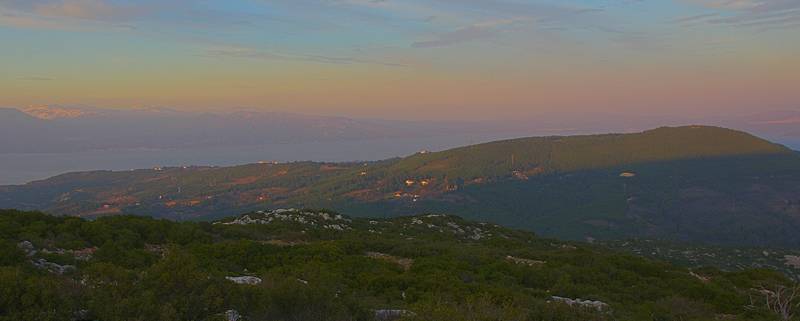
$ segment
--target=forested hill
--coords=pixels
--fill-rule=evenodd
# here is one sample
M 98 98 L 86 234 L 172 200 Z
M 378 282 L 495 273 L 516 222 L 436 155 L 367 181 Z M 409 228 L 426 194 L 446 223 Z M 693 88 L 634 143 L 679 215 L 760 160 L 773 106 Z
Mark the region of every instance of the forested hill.
M 306 321 L 369 320 L 533 320 L 562 321 L 585 320 L 662 320 L 666 321 L 745 320 L 781 320 L 765 303 L 795 285 L 775 271 L 753 270 L 731 273 L 708 268 L 689 270 L 664 263 L 599 249 L 587 244 L 541 239 L 530 233 L 443 215 L 426 215 L 389 219 L 356 219 L 325 210 L 278 210 L 251 213 L 214 222 L 177 222 L 124 215 L 91 220 L 15 211 L 0 211 L 0 320 L 163 320 L 302 320 Z
M 19 186 L 0 187 L 0 207 L 39 210 L 60 214 L 98 217 L 125 213 L 151 215 L 175 219 L 211 219 L 263 207 L 310 206 L 344 210 L 355 215 L 405 215 L 428 211 L 446 212 L 535 231 L 544 235 L 574 239 L 648 237 L 727 244 L 800 246 L 800 155 L 786 148 L 742 132 L 717 127 L 688 126 L 660 128 L 640 133 L 560 137 L 536 137 L 493 142 L 438 152 L 422 152 L 406 157 L 366 163 L 266 163 L 229 167 L 180 167 L 127 171 L 102 171 L 67 174 Z

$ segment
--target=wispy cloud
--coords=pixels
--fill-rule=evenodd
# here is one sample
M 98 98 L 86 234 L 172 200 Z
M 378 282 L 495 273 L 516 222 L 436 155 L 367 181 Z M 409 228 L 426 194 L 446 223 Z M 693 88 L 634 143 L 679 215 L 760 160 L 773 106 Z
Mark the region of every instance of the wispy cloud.
M 150 6 L 123 4 L 117 4 L 101 0 L 64 0 L 59 1 L 34 4 L 31 11 L 42 16 L 51 17 L 106 21 L 120 22 L 143 16 L 154 9 Z
M 241 25 L 246 23 L 241 16 L 236 16 L 229 13 L 217 12 L 202 6 L 202 2 L 198 0 L 145 0 L 133 1 L 93 0 L 0 0 L 0 25 L 4 25 L 22 28 L 79 30 L 106 30 L 110 27 L 117 29 L 137 29 L 136 25 L 142 23 L 168 25 L 198 26 Z
M 788 117 L 788 118 L 769 120 L 752 122 L 756 124 L 775 125 L 789 125 L 800 124 L 800 117 Z
M 702 20 L 711 24 L 728 25 L 738 27 L 773 28 L 791 28 L 800 26 L 800 1 L 794 0 L 688 0 L 692 3 L 712 9 L 721 10 L 717 15 L 708 15 L 700 17 L 694 20 Z
M 488 0 L 436 0 L 420 1 L 398 0 L 296 0 L 300 1 L 321 1 L 322 3 L 342 5 L 346 7 L 358 7 L 402 16 L 409 21 L 428 23 L 433 30 L 428 34 L 428 38 L 414 42 L 410 45 L 415 48 L 423 48 L 447 46 L 482 39 L 492 38 L 525 22 L 536 23 L 542 28 L 550 28 L 559 27 L 568 28 L 587 24 L 584 14 L 600 12 L 604 9 L 593 7 L 566 5 L 558 2 L 536 1 Z
M 131 4 L 119 4 L 104 0 L 29 0 L 25 1 L 15 0 L 0 0 L 0 25 L 4 25 L 18 28 L 45 29 L 85 30 L 96 29 L 104 30 L 125 29 L 136 29 L 130 24 L 136 20 L 152 13 L 156 6 L 151 5 Z
M 669 22 L 675 23 L 682 24 L 695 22 L 719 16 L 719 14 L 717 13 L 708 13 L 704 14 L 701 14 L 675 19 Z
M 684 0 L 684 1 L 696 4 L 715 9 L 738 10 L 750 8 L 757 6 L 761 1 L 759 0 Z
M 37 76 L 27 76 L 25 77 L 21 77 L 17 78 L 18 80 L 25 81 L 52 81 L 56 78 Z
M 485 38 L 491 38 L 501 33 L 505 28 L 530 20 L 528 19 L 501 19 L 503 20 L 486 21 L 459 28 L 455 30 L 436 35 L 433 39 L 414 42 L 411 47 L 418 48 L 426 48 L 448 46 Z
M 472 11 L 477 11 L 485 13 L 503 16 L 524 16 L 534 18 L 538 20 L 557 20 L 572 17 L 578 14 L 603 11 L 602 9 L 593 7 L 581 7 L 558 4 L 559 3 L 525 2 L 521 2 L 501 0 L 432 0 L 438 2 L 465 7 Z
M 0 12 L 7 13 L 27 14 L 33 16 L 45 17 L 61 19 L 73 19 L 103 21 L 121 22 L 133 19 L 152 13 L 156 6 L 152 4 L 125 4 L 113 2 L 106 0 L 28 0 L 24 1 L 18 0 L 4 0 L 0 2 Z
M 312 54 L 303 54 L 275 52 L 260 50 L 254 48 L 242 47 L 220 47 L 206 50 L 205 55 L 213 57 L 226 58 L 245 58 L 252 59 L 275 60 L 296 61 L 311 62 L 329 64 L 371 64 L 395 67 L 407 67 L 408 65 L 401 63 L 396 63 L 357 57 L 342 57 Z
M 137 28 L 131 24 L 91 21 L 77 21 L 68 19 L 48 18 L 27 14 L 5 13 L 0 12 L 0 26 L 5 26 L 17 28 L 30 29 L 60 30 L 81 31 L 94 31 L 101 30 L 110 31 L 108 30 L 123 31 L 134 30 Z

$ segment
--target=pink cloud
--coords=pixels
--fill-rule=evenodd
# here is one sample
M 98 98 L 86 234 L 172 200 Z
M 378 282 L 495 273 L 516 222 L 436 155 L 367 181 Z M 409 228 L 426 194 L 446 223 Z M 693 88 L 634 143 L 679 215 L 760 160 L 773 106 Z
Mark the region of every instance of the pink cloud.
M 800 124 L 800 116 L 796 117 L 792 117 L 781 119 L 755 122 L 758 124 L 773 125 L 785 125 L 796 124 Z
M 33 7 L 33 13 L 43 16 L 65 18 L 108 21 L 115 21 L 128 20 L 142 15 L 148 12 L 146 8 L 139 6 L 113 4 L 100 0 L 63 0 L 55 2 L 39 4 Z

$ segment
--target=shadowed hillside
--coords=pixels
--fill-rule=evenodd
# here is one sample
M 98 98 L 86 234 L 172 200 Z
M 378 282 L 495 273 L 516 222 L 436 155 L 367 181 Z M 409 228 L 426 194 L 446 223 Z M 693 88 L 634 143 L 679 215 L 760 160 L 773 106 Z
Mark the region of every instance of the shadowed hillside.
M 482 144 L 433 153 L 419 153 L 408 157 L 367 163 L 269 163 L 220 168 L 212 167 L 169 168 L 118 172 L 103 171 L 68 174 L 20 186 L 0 187 L 0 207 L 46 210 L 53 213 L 86 216 L 100 216 L 124 213 L 144 214 L 177 219 L 208 219 L 256 208 L 290 206 L 314 206 L 342 209 L 357 215 L 400 215 L 432 210 L 451 213 L 535 231 L 544 235 L 576 239 L 599 238 L 649 237 L 728 244 L 800 245 L 800 157 L 793 151 L 745 133 L 716 127 L 691 126 L 674 128 L 661 128 L 636 134 L 525 138 Z

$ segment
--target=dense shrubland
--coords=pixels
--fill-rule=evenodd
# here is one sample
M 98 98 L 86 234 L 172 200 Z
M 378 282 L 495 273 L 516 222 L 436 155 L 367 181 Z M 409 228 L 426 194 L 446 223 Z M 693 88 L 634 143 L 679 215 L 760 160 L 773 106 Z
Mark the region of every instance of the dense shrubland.
M 0 216 L 0 320 L 225 320 L 227 311 L 235 311 L 246 320 L 373 320 L 384 311 L 398 311 L 394 316 L 410 320 L 781 320 L 779 314 L 769 309 L 766 300 L 779 289 L 792 287 L 792 283 L 778 273 L 760 269 L 731 273 L 708 268 L 691 271 L 664 263 L 612 252 L 580 243 L 566 243 L 538 238 L 532 234 L 487 224 L 467 222 L 456 217 L 432 215 L 382 220 L 352 219 L 323 211 L 287 212 L 277 215 L 251 213 L 246 217 L 214 223 L 183 223 L 132 216 L 115 216 L 91 221 L 69 217 L 55 217 L 33 212 L 1 211 Z M 232 283 L 227 276 L 252 276 L 264 281 L 253 285 Z M 604 305 L 601 309 L 575 304 L 571 306 L 553 297 L 577 299 Z M 76 267 L 60 274 L 42 263 Z M 29 241 L 35 253 L 24 243 Z

